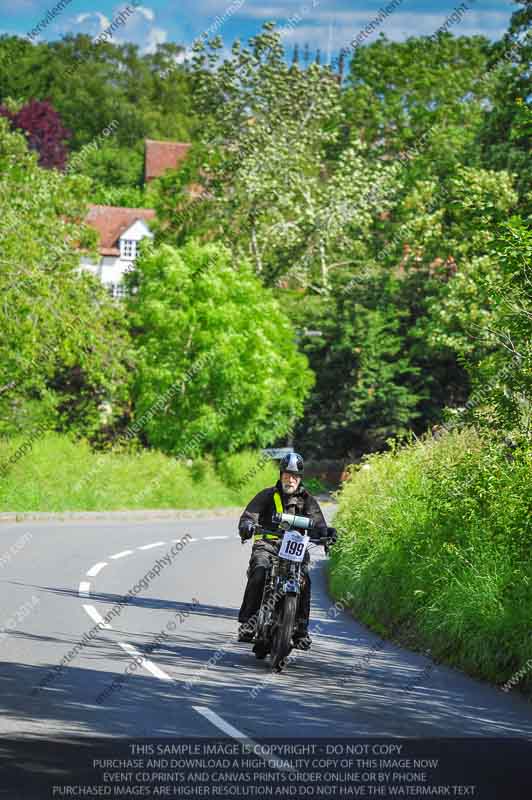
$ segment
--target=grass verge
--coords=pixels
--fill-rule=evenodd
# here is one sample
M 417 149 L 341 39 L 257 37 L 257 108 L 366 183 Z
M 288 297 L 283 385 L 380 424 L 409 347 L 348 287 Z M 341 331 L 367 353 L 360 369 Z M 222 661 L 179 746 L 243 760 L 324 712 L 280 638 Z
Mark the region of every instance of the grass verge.
M 523 445 L 514 451 L 469 429 L 370 457 L 362 467 L 354 469 L 339 495 L 339 508 L 335 524 L 342 531 L 331 558 L 330 585 L 334 595 L 341 598 L 348 590 L 353 594 L 352 608 L 357 617 L 384 636 L 391 636 L 416 649 L 430 649 L 434 658 L 510 689 L 518 687 L 532 697 L 532 447 Z
M 65 436 L 50 433 L 34 440 L 20 452 L 29 440 L 19 439 L 0 440 L 0 511 L 41 512 L 128 510 L 133 509 L 186 509 L 245 506 L 256 492 L 276 482 L 278 473 L 272 462 L 264 462 L 256 452 L 245 452 L 235 455 L 216 465 L 208 459 L 194 462 L 189 466 L 156 451 L 141 451 L 133 454 L 95 453 L 86 442 L 72 440 Z

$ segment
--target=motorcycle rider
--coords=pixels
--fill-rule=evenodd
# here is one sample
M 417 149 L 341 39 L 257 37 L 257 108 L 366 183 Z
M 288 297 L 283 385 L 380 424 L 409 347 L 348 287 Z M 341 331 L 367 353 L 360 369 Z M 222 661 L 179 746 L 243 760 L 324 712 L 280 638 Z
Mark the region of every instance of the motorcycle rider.
M 302 481 L 304 466 L 303 458 L 298 453 L 289 453 L 283 457 L 280 463 L 280 477 L 274 487 L 267 488 L 257 494 L 249 503 L 240 518 L 238 529 L 242 542 L 254 536 L 256 524 L 280 533 L 267 535 L 265 539 L 262 534 L 256 534 L 247 573 L 248 579 L 241 608 L 239 614 L 239 641 L 248 642 L 253 640 L 257 613 L 260 607 L 268 565 L 272 554 L 277 554 L 284 532 L 273 520 L 274 513 L 289 513 L 308 517 L 313 520 L 314 525 L 308 532 L 311 538 L 320 538 L 328 535 L 327 524 L 317 501 L 304 487 Z M 308 632 L 310 609 L 310 577 L 308 573 L 309 555 L 307 550 L 303 564 L 303 571 L 305 578 L 301 591 L 294 642 L 295 648 L 309 650 L 311 643 L 311 638 Z M 334 529 L 329 529 L 329 535 L 334 538 Z

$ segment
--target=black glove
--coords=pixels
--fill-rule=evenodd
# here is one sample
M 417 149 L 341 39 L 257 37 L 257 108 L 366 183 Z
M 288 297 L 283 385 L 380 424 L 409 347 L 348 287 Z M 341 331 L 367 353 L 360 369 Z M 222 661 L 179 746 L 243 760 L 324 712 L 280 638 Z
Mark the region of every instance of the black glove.
M 336 543 L 338 537 L 337 536 L 337 530 L 333 527 L 328 527 L 327 530 L 327 534 L 331 544 Z
M 321 527 L 314 528 L 312 532 L 312 538 L 319 539 L 325 538 L 328 537 L 328 528 L 324 526 L 319 526 Z
M 245 520 L 239 524 L 239 534 L 242 540 L 243 541 L 252 538 L 255 528 L 254 523 L 250 520 Z

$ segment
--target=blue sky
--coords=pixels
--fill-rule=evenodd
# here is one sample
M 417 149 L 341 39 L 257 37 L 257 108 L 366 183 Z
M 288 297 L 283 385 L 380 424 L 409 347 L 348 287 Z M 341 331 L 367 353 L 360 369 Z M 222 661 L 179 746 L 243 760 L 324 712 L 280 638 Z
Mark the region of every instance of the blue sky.
M 139 0 L 143 3 L 114 36 L 114 41 L 130 41 L 138 44 L 143 52 L 153 51 L 158 42 L 173 41 L 188 45 L 210 27 L 215 26 L 227 47 L 237 38 L 246 39 L 259 31 L 264 20 L 275 20 L 284 28 L 283 38 L 290 52 L 295 42 L 321 48 L 325 62 L 329 54 L 333 58 L 342 46 L 347 45 L 390 0 L 251 0 Z M 410 35 L 425 35 L 433 33 L 460 4 L 460 0 L 403 0 L 378 28 L 392 40 L 401 40 Z M 45 40 L 56 39 L 69 32 L 83 32 L 94 36 L 107 27 L 119 11 L 127 5 L 128 0 L 118 3 L 113 0 L 72 0 L 39 37 Z M 483 34 L 491 39 L 499 38 L 506 29 L 512 12 L 519 7 L 511 0 L 466 0 L 467 9 L 460 22 L 449 29 L 456 35 Z M 47 10 L 56 7 L 58 0 L 0 0 L 0 32 L 23 35 L 32 30 L 45 16 Z M 376 32 L 367 38 L 369 42 L 377 36 Z

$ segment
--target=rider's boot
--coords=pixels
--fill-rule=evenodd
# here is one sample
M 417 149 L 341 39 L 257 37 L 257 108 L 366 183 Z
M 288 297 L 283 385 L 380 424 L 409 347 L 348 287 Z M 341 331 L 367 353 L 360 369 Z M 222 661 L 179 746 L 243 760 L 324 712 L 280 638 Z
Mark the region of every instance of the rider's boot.
M 293 644 L 295 649 L 305 650 L 309 650 L 312 644 L 312 640 L 308 631 L 308 625 L 303 622 L 299 622 L 293 636 Z
M 238 637 L 238 642 L 252 642 L 254 638 L 254 627 L 247 622 L 239 624 Z

